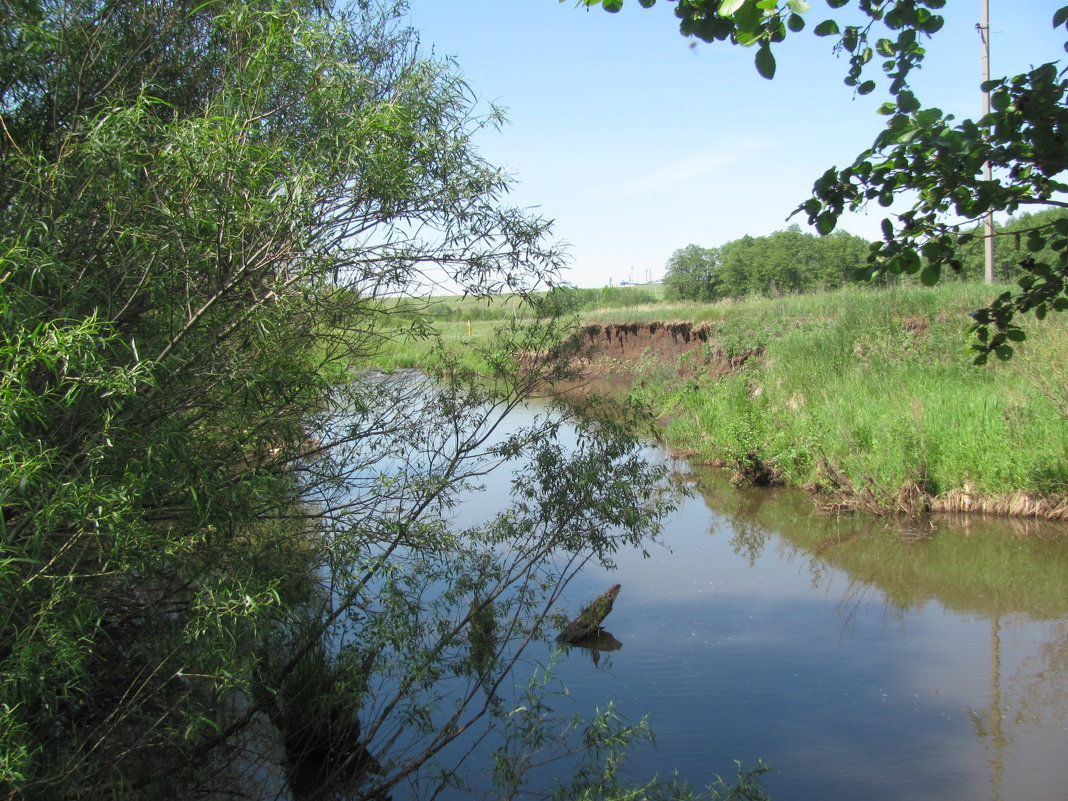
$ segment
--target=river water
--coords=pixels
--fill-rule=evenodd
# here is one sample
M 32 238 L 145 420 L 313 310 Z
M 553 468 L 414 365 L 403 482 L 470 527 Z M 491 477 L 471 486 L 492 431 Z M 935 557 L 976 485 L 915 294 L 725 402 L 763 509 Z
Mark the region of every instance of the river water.
M 674 461 L 675 478 L 695 489 L 667 524 L 661 548 L 619 554 L 617 570 L 586 569 L 566 590 L 562 604 L 573 613 L 617 581 L 623 588 L 605 625 L 622 647 L 598 653 L 571 647 L 554 667 L 569 693 L 560 712 L 588 711 L 611 702 L 630 720 L 649 715 L 657 746 L 643 745 L 631 751 L 629 773 L 636 778 L 672 774 L 704 787 L 716 773 L 733 778 L 735 759 L 751 765 L 760 759 L 773 768 L 763 782 L 775 801 L 844 799 L 934 801 L 1064 801 L 1068 796 L 1068 530 L 1063 526 L 966 518 L 900 525 L 861 515 L 837 517 L 820 511 L 800 492 L 733 489 L 715 472 L 701 473 Z M 549 661 L 549 647 L 533 646 L 526 665 Z

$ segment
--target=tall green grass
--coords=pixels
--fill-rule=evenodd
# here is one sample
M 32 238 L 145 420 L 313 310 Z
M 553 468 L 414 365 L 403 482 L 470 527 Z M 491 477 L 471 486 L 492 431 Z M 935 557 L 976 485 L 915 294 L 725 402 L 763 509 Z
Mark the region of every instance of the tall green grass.
M 957 284 L 932 290 L 915 288 L 857 289 L 696 309 L 692 319 L 709 321 L 714 333 L 704 360 L 760 348 L 764 354 L 731 375 L 640 386 L 637 391 L 669 418 L 668 439 L 701 461 L 724 463 L 744 472 L 758 464 L 789 484 L 838 491 L 886 508 L 919 499 L 948 496 L 1004 496 L 1023 492 L 1044 498 L 1064 497 L 1068 483 L 1068 400 L 1056 393 L 1068 385 L 1068 337 L 1064 319 L 1029 320 L 1029 338 L 1012 361 L 978 368 L 970 364 L 967 310 L 977 308 L 996 291 L 989 287 Z

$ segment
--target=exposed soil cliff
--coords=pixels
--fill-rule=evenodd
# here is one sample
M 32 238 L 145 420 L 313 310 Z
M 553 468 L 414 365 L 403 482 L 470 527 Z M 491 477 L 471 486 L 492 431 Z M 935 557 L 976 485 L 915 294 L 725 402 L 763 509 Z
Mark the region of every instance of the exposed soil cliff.
M 682 370 L 700 370 L 715 373 L 722 373 L 739 368 L 749 359 L 762 354 L 760 349 L 728 356 L 716 345 L 711 325 L 682 322 L 650 322 L 652 323 L 593 324 L 582 327 L 575 335 L 588 350 L 584 366 L 588 374 L 599 375 L 630 371 L 630 366 L 642 358 L 657 358 L 666 364 L 679 365 Z M 677 358 L 684 354 L 695 354 L 688 363 Z

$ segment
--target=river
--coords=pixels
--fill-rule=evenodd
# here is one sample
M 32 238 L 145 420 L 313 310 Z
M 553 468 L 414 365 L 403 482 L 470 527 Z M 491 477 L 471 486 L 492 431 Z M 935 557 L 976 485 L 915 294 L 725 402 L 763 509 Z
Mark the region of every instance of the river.
M 1068 530 L 1064 526 L 961 517 L 901 525 L 862 515 L 834 516 L 820 511 L 801 493 L 779 490 L 735 490 L 716 473 L 695 471 L 683 462 L 671 462 L 676 478 L 695 490 L 666 524 L 662 548 L 619 554 L 617 570 L 586 569 L 565 591 L 563 605 L 574 612 L 614 582 L 623 587 L 605 627 L 622 644 L 618 650 L 596 653 L 573 647 L 555 664 L 555 674 L 569 689 L 561 712 L 586 711 L 614 700 L 618 711 L 635 721 L 648 714 L 658 745 L 634 748 L 627 764 L 634 778 L 677 773 L 696 786 L 706 786 L 716 773 L 733 778 L 735 759 L 751 765 L 760 759 L 773 768 L 763 782 L 775 801 L 844 799 L 934 801 L 1064 801 L 1068 784 Z M 549 645 L 532 647 L 527 666 L 550 660 Z

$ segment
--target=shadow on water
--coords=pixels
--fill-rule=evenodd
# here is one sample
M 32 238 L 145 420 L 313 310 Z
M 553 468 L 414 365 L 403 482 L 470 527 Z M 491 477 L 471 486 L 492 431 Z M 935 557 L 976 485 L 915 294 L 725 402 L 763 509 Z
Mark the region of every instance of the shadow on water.
M 620 650 L 623 646 L 622 642 L 614 637 L 610 632 L 603 630 L 597 633 L 569 643 L 567 647 L 583 649 L 588 652 L 593 665 L 597 667 L 601 666 L 601 653 Z

